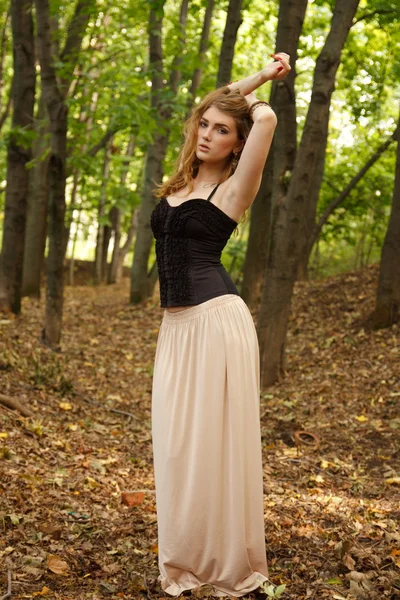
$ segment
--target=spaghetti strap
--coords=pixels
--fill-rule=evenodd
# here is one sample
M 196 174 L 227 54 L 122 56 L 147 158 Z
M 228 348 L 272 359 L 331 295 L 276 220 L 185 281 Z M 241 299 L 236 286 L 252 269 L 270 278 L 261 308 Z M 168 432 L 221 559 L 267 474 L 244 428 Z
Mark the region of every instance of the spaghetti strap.
M 217 190 L 219 186 L 219 185 L 218 183 L 214 189 L 210 194 L 207 199 L 207 201 L 210 201 L 212 197 Z

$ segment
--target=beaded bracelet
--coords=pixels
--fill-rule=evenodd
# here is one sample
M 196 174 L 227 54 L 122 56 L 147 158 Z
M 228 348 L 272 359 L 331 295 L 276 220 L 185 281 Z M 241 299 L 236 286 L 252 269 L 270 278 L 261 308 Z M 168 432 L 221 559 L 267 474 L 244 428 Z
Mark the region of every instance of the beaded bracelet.
M 255 111 L 257 107 L 262 105 L 271 107 L 271 106 L 268 102 L 264 101 L 257 101 L 251 105 L 250 110 L 250 117 L 252 117 L 254 112 Z

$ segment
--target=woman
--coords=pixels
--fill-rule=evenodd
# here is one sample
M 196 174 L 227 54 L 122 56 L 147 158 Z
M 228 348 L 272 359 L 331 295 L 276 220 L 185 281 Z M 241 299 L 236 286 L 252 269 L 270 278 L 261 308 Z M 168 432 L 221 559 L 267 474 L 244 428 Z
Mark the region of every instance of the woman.
M 176 172 L 160 189 L 161 200 L 152 214 L 151 224 L 156 241 L 156 250 L 160 281 L 161 306 L 165 308 L 157 345 L 153 385 L 153 442 L 158 520 L 160 577 L 162 588 L 173 596 L 209 583 L 215 596 L 244 596 L 267 580 L 263 509 L 263 495 L 259 408 L 259 363 L 257 339 L 252 317 L 220 262 L 221 252 L 238 223 L 256 196 L 276 125 L 276 116 L 267 103 L 258 101 L 252 92 L 268 80 L 283 79 L 290 70 L 288 54 L 272 54 L 275 61 L 256 74 L 217 90 L 207 96 L 187 121 L 184 141 Z

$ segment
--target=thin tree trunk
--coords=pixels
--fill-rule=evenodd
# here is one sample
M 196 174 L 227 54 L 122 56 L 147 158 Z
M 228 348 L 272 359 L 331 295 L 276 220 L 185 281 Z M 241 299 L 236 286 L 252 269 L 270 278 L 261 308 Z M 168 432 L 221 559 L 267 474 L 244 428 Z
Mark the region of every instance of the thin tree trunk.
M 120 250 L 122 211 L 118 206 L 114 206 L 112 210 L 112 217 L 110 213 L 113 231 L 114 229 L 114 243 L 111 263 L 108 275 L 108 284 L 116 283 L 120 269 L 119 269 L 121 249 Z M 133 155 L 135 147 L 136 134 L 132 132 L 128 143 L 125 156 L 126 160 L 122 167 L 121 178 L 121 187 L 125 186 L 129 168 L 130 160 Z
M 4 21 L 4 25 L 0 33 L 0 115 L 2 110 L 2 102 L 4 83 L 4 65 L 5 57 L 7 53 L 7 44 L 8 40 L 7 35 L 9 25 L 10 11 L 8 10 Z M 8 101 L 9 103 L 12 95 L 10 92 Z
M 273 225 L 272 236 L 265 277 L 258 326 L 261 360 L 261 378 L 262 386 L 268 386 L 280 379 L 284 373 L 284 358 L 287 327 L 294 284 L 300 257 L 306 245 L 306 233 L 304 216 L 310 209 L 307 203 L 311 189 L 315 186 L 320 187 L 321 182 L 317 180 L 318 155 L 325 154 L 328 132 L 330 104 L 342 50 L 358 6 L 359 0 L 336 0 L 331 28 L 317 62 L 314 76 L 312 96 L 299 150 L 296 159 L 286 198 L 282 198 L 277 218 Z
M 243 0 L 230 0 L 228 8 L 226 21 L 221 49 L 219 60 L 219 68 L 217 78 L 217 88 L 221 85 L 226 85 L 230 83 L 234 54 L 234 50 L 237 38 L 238 30 L 242 22 L 242 10 Z
M 394 191 L 393 195 L 392 208 L 387 231 L 382 251 L 379 279 L 377 294 L 376 305 L 372 317 L 374 328 L 390 327 L 394 324 L 400 322 L 400 118 L 396 134 L 397 148 L 397 154 Z
M 36 118 L 36 138 L 33 149 L 33 154 L 35 161 L 31 171 L 28 194 L 28 203 L 26 229 L 26 237 L 24 257 L 22 292 L 24 296 L 40 298 L 41 276 L 43 269 L 47 230 L 48 181 L 48 171 L 49 157 L 44 154 L 48 148 L 48 142 L 49 126 L 44 97 L 42 92 L 39 102 Z
M 72 286 L 74 285 L 74 272 L 75 254 L 81 218 L 82 210 L 82 203 L 79 207 L 78 214 L 75 224 L 75 229 L 72 241 L 72 245 L 71 250 L 69 266 L 69 285 Z M 77 188 L 77 175 L 75 175 L 74 183 L 75 191 Z M 75 185 L 75 178 L 76 180 L 76 188 Z
M 32 12 L 32 0 L 12 0 L 11 7 L 11 15 L 13 39 L 13 53 L 14 81 L 12 86 L 14 107 L 12 123 L 12 130 L 20 130 L 17 134 L 11 133 L 8 144 L 7 153 L 7 181 L 2 249 L 0 268 L 0 305 L 4 308 L 18 314 L 21 308 L 21 291 L 25 233 L 27 199 L 29 179 L 29 172 L 26 166 L 31 158 L 31 146 L 29 141 L 21 142 L 19 138 L 22 130 L 26 133 L 32 129 L 35 91 L 35 57 Z
M 48 182 L 48 175 L 49 155 L 42 159 L 49 146 L 47 138 L 50 130 L 46 105 L 42 89 L 42 95 L 39 102 L 38 113 L 36 118 L 37 126 L 37 135 L 34 147 L 34 156 L 37 162 L 32 170 L 31 181 L 28 200 L 28 208 L 23 278 L 23 294 L 40 298 L 41 276 L 43 269 L 47 230 L 47 218 L 49 191 Z M 77 55 L 85 29 L 89 14 L 96 0 L 79 0 L 73 17 L 69 25 L 66 42 L 60 59 L 64 63 L 62 83 L 60 90 L 62 99 L 66 97 L 73 75 L 73 70 L 77 60 Z M 54 17 L 52 23 L 52 29 L 56 26 Z M 55 47 L 51 45 L 51 52 Z
M 196 96 L 197 91 L 200 85 L 206 53 L 208 46 L 211 23 L 215 0 L 208 0 L 205 13 L 199 48 L 198 61 L 198 65 L 195 69 L 192 77 L 192 81 L 190 89 L 190 94 L 188 102 L 188 108 L 191 108 L 192 105 Z
M 107 147 L 104 154 L 103 171 L 103 180 L 100 192 L 98 215 L 98 227 L 96 248 L 95 261 L 95 283 L 99 285 L 102 281 L 105 274 L 103 269 L 104 263 L 104 247 L 106 238 L 105 235 L 105 230 L 104 219 L 106 214 L 107 192 L 107 185 L 110 168 L 110 146 Z M 109 143 L 111 143 L 112 137 Z
M 260 302 L 269 246 L 272 218 L 276 218 L 276 214 L 280 209 L 283 199 L 286 195 L 296 156 L 297 138 L 296 106 L 295 101 L 295 87 L 297 52 L 298 43 L 302 28 L 308 0 L 281 0 L 280 5 L 276 43 L 276 51 L 284 51 L 291 55 L 292 70 L 284 82 L 273 82 L 271 96 L 271 104 L 278 117 L 277 129 L 269 156 L 264 169 L 262 182 L 258 193 L 252 207 L 249 237 L 245 261 L 241 294 L 246 303 L 254 308 Z
M 49 0 L 35 0 L 36 8 L 38 48 L 41 72 L 42 89 L 50 120 L 51 146 L 48 175 L 49 189 L 49 249 L 47 273 L 46 305 L 45 324 L 42 335 L 43 341 L 53 347 L 59 346 L 61 335 L 64 281 L 63 267 L 65 246 L 65 198 L 67 139 L 67 123 L 68 109 L 65 99 L 68 88 L 68 76 L 70 81 L 88 21 L 96 0 L 79 0 L 76 6 L 74 16 L 69 27 L 65 50 L 61 57 L 68 65 L 69 73 L 63 77 L 60 88 L 57 81 L 52 52 L 52 41 L 50 25 L 50 13 Z
M 139 217 L 139 222 L 134 253 L 134 258 L 131 273 L 131 288 L 130 299 L 132 303 L 138 303 L 150 296 L 152 292 L 153 281 L 148 276 L 148 261 L 153 239 L 150 227 L 150 216 L 156 204 L 156 200 L 153 194 L 154 187 L 162 182 L 163 174 L 163 163 L 167 150 L 172 112 L 172 107 L 170 103 L 166 104 L 162 101 L 161 93 L 164 87 L 163 74 L 162 29 L 164 1 L 151 0 L 150 23 L 149 31 L 150 43 L 150 65 L 152 72 L 151 104 L 154 111 L 159 117 L 159 126 L 153 142 L 149 147 L 146 159 L 144 180 Z M 168 86 L 172 93 L 176 94 L 181 76 L 180 69 L 184 44 L 184 34 L 188 8 L 188 0 L 182 0 L 179 24 L 180 28 L 179 47 L 171 69 Z

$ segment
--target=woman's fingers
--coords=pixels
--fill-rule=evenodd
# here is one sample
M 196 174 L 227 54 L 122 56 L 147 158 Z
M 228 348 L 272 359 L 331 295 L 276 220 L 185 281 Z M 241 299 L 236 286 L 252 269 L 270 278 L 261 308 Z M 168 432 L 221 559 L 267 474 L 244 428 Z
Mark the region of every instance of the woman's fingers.
M 271 57 L 276 59 L 277 60 L 285 59 L 288 62 L 290 62 L 290 55 L 286 53 L 282 52 L 278 52 L 280 53 L 275 53 L 271 54 Z
M 279 52 L 281 53 L 277 53 L 270 55 L 278 62 L 280 62 L 280 65 L 277 70 L 280 77 L 281 76 L 286 76 L 288 72 L 289 73 L 291 69 L 290 64 L 290 57 L 287 53 Z

